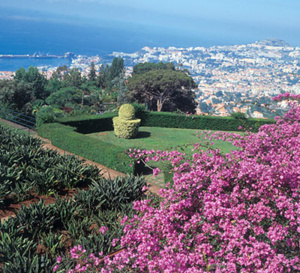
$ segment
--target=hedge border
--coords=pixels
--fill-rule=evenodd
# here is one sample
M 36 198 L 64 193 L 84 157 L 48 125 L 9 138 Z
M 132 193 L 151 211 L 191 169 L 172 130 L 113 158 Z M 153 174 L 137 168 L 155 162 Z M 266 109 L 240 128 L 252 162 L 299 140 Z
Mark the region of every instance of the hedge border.
M 76 132 L 74 127 L 68 126 L 62 124 L 56 123 L 42 124 L 38 129 L 38 133 L 40 136 L 51 140 L 52 144 L 62 149 L 83 157 L 112 169 L 125 173 L 130 174 L 135 174 L 135 165 L 133 161 L 130 157 L 125 154 L 124 148 L 111 144 L 107 145 L 107 143 L 99 140 L 95 141 L 95 139 L 80 133 Z
M 245 119 L 240 119 L 229 117 L 201 116 L 190 116 L 164 112 L 152 112 L 144 111 L 146 112 L 141 112 L 135 117 L 141 119 L 141 126 L 155 127 L 176 128 L 188 129 L 209 130 L 232 131 L 242 131 L 251 129 L 251 131 L 256 132 L 258 131 L 259 127 L 265 124 L 271 124 L 276 122 L 270 119 L 257 119 L 253 118 Z M 98 116 L 92 116 L 89 118 L 85 117 L 74 119 L 62 119 L 57 121 L 63 124 L 71 126 L 76 128 L 76 131 L 83 134 L 105 131 L 109 131 L 113 130 L 112 118 L 118 115 L 115 113 L 109 113 L 109 114 Z M 238 129 L 241 125 L 244 129 Z
M 227 131 L 242 131 L 250 129 L 254 132 L 258 131 L 259 127 L 265 124 L 271 124 L 276 122 L 274 120 L 266 119 L 257 119 L 253 118 L 245 119 L 238 119 L 230 117 L 201 116 L 194 116 L 181 115 L 173 113 L 159 112 L 145 112 L 141 118 L 142 120 L 142 126 L 155 127 L 175 128 L 190 129 L 206 130 Z M 242 125 L 242 129 L 238 128 Z
M 50 139 L 55 146 L 86 158 L 115 170 L 129 174 L 135 174 L 138 170 L 133 160 L 126 155 L 123 148 L 118 146 L 97 140 L 85 135 L 90 133 L 113 130 L 113 125 L 112 118 L 118 115 L 115 113 L 108 113 L 100 116 L 84 116 L 72 117 L 56 120 L 60 123 L 43 124 L 38 129 L 38 134 L 43 137 Z M 146 111 L 141 113 L 136 117 L 141 119 L 141 126 L 173 128 L 204 130 L 237 131 L 242 131 L 251 128 L 253 132 L 257 132 L 259 127 L 265 124 L 271 124 L 276 122 L 274 120 L 260 119 L 237 119 L 229 117 L 195 116 L 190 116 L 164 112 L 150 112 Z M 244 129 L 238 129 L 241 125 Z

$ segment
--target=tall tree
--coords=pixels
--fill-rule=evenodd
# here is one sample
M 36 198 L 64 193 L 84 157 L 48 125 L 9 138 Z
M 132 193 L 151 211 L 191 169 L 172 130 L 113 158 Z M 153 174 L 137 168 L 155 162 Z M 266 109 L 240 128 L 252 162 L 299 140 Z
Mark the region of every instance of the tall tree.
M 109 69 L 109 80 L 111 81 L 115 78 L 119 76 L 122 72 L 124 68 L 124 62 L 123 58 L 114 58 L 112 64 Z
M 123 69 L 123 72 L 117 77 L 112 81 L 113 85 L 114 90 L 115 88 L 117 103 L 119 105 L 123 105 L 121 104 L 127 103 L 127 90 L 128 92 L 127 81 L 125 75 L 125 69 Z
M 80 70 L 77 68 L 72 68 L 71 70 L 64 74 L 64 87 L 74 87 L 79 88 L 83 81 Z
M 23 68 L 21 68 L 16 71 L 14 79 L 19 83 L 23 81 L 24 82 L 32 85 L 32 94 L 33 100 L 36 99 L 40 99 L 44 100 L 49 94 L 46 89 L 47 81 L 47 79 L 40 73 L 36 67 L 30 66 L 27 71 Z
M 94 62 L 92 62 L 90 68 L 90 70 L 88 76 L 89 81 L 96 81 L 97 78 L 95 66 Z
M 21 80 L 19 81 L 14 80 L 11 80 L 7 81 L 0 81 L 0 102 L 8 105 L 18 111 L 22 111 L 25 110 L 25 105 L 31 102 L 32 100 L 32 84 L 26 82 Z
M 193 92 L 190 92 L 192 89 L 197 87 L 193 79 L 188 75 L 181 71 L 176 71 L 169 69 L 165 70 L 151 70 L 145 73 L 141 74 L 136 74 L 129 78 L 129 89 L 131 92 L 131 97 L 139 102 L 146 103 L 150 109 L 152 104 L 156 102 L 156 107 L 157 111 L 162 111 L 165 104 L 169 102 L 175 103 L 178 109 L 182 108 L 180 101 L 176 100 L 181 96 L 194 102 Z M 194 111 L 194 109 L 190 109 L 190 111 Z M 193 102 L 191 105 L 195 105 Z

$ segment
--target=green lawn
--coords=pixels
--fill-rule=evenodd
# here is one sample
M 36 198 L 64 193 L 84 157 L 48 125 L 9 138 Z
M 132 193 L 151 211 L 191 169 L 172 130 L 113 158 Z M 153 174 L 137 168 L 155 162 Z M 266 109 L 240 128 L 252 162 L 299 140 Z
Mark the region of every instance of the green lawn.
M 149 149 L 160 150 L 173 150 L 181 146 L 188 144 L 197 143 L 202 142 L 196 135 L 197 130 L 191 129 L 185 129 L 153 127 L 139 127 L 139 133 L 136 138 L 132 139 L 122 139 L 115 136 L 113 131 L 109 131 L 89 134 L 87 136 L 112 144 L 123 147 L 124 149 L 133 148 L 140 149 L 144 149 L 151 150 Z M 222 141 L 216 141 L 214 147 L 219 148 L 222 152 L 226 153 L 236 148 L 229 143 L 226 143 Z M 183 147 L 185 152 L 191 153 L 191 146 Z

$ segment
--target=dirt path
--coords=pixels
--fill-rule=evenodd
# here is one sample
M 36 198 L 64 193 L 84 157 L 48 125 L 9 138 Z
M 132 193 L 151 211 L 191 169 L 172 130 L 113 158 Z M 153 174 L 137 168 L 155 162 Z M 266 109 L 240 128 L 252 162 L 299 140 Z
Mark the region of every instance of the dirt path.
M 0 121 L 14 127 L 25 131 L 32 135 L 32 137 L 35 137 L 41 139 L 43 144 L 43 148 L 57 151 L 59 154 L 64 155 L 68 154 L 69 155 L 74 155 L 74 154 L 67 151 L 61 149 L 53 145 L 50 140 L 38 136 L 37 132 L 31 129 L 29 129 L 21 125 L 2 119 L 0 119 Z M 78 158 L 84 161 L 84 164 L 90 164 L 95 166 L 99 169 L 101 174 L 106 178 L 114 178 L 118 176 L 126 176 L 126 174 L 111 169 L 105 166 L 98 163 L 96 163 L 87 159 L 76 155 Z M 150 175 L 148 180 L 146 177 L 149 188 L 150 191 L 156 194 L 159 194 L 160 186 L 154 184 L 152 180 Z

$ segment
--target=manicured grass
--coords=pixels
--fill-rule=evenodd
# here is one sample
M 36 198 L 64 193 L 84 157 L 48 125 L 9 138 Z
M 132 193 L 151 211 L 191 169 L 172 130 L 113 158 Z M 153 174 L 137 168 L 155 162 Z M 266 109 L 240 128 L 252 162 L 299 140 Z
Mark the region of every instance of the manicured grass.
M 131 148 L 142 149 L 151 150 L 149 149 L 158 150 L 171 150 L 178 149 L 180 145 L 186 153 L 191 153 L 191 146 L 183 147 L 182 146 L 189 144 L 202 142 L 201 140 L 197 135 L 197 130 L 193 129 L 187 129 L 152 127 L 140 127 L 139 132 L 136 138 L 132 139 L 126 139 L 118 138 L 115 136 L 113 131 L 107 131 L 98 133 L 94 133 L 86 135 L 87 136 L 100 140 L 109 144 L 113 144 L 124 148 L 125 149 Z M 221 141 L 215 141 L 214 148 L 219 148 L 222 152 L 227 153 L 236 148 L 232 144 Z

